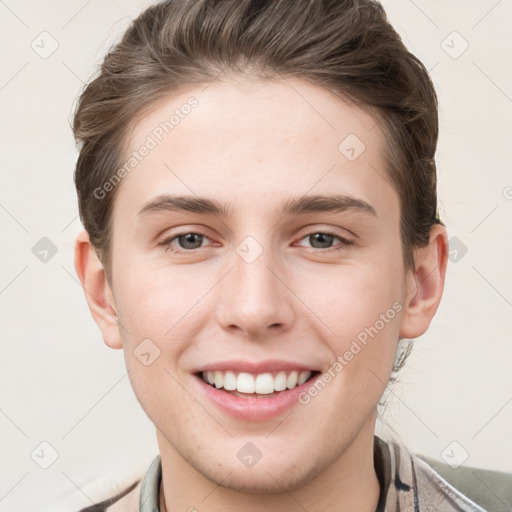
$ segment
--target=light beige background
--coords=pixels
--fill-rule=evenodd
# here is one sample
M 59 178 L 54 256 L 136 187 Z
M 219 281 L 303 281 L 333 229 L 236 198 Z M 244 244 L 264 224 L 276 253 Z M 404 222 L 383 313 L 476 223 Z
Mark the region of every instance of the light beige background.
M 134 397 L 126 373 L 122 352 L 106 348 L 91 318 L 73 268 L 73 240 L 80 228 L 72 174 L 77 154 L 69 125 L 73 102 L 109 47 L 148 1 L 136 0 L 1 0 L 0 5 L 1 62 L 0 73 L 1 136 L 0 167 L 0 213 L 2 248 L 0 283 L 1 342 L 0 359 L 0 511 L 74 511 L 100 497 L 106 480 L 121 483 L 144 471 L 157 452 L 153 429 Z M 511 359 L 512 276 L 511 267 L 512 176 L 509 156 L 512 131 L 512 73 L 510 65 L 512 4 L 511 0 L 389 0 L 384 3 L 391 20 L 409 48 L 419 56 L 431 73 L 439 94 L 441 127 L 438 160 L 441 213 L 454 240 L 444 300 L 429 332 L 418 340 L 400 382 L 390 395 L 385 419 L 414 451 L 435 457 L 467 458 L 466 465 L 512 471 L 512 384 Z M 36 258 L 31 249 L 44 236 L 56 245 L 59 252 L 45 263 Z M 38 465 L 51 462 L 52 450 L 41 442 L 48 442 L 59 456 L 46 470 Z M 53 39 L 59 46 L 47 59 L 36 53 L 50 50 Z

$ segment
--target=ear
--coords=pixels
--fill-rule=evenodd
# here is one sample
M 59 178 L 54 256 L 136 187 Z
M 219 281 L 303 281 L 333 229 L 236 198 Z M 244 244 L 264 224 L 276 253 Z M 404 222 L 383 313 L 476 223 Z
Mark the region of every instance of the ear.
M 426 247 L 418 248 L 414 254 L 415 270 L 410 270 L 407 277 L 406 297 L 400 327 L 400 337 L 412 339 L 422 335 L 428 328 L 438 308 L 443 293 L 448 257 L 447 234 L 444 226 L 437 224 L 431 228 L 429 243 Z
M 122 343 L 113 295 L 105 275 L 103 267 L 91 243 L 87 232 L 83 231 L 77 237 L 75 244 L 75 249 L 74 260 L 75 268 L 85 294 L 86 300 L 92 315 L 100 330 L 104 341 L 106 345 L 114 349 L 118 349 L 122 348 Z

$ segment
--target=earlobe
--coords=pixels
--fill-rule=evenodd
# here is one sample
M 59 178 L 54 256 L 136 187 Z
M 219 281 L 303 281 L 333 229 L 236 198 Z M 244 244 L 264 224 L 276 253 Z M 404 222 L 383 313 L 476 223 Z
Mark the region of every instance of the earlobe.
M 110 347 L 116 349 L 122 348 L 122 344 L 113 295 L 105 275 L 103 267 L 91 243 L 87 232 L 83 231 L 77 237 L 75 244 L 75 249 L 74 260 L 75 268 L 85 294 L 86 300 L 92 315 L 102 334 L 105 344 Z
M 415 269 L 410 271 L 407 281 L 406 296 L 400 328 L 400 337 L 412 339 L 422 335 L 428 328 L 438 308 L 443 292 L 448 258 L 446 229 L 441 225 L 436 224 L 432 227 L 429 244 L 425 247 L 419 248 L 415 251 Z

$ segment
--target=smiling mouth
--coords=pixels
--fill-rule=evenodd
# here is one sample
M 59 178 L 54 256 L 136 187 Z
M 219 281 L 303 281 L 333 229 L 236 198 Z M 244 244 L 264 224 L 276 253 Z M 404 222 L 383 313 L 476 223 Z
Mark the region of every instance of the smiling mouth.
M 214 388 L 239 397 L 248 398 L 268 398 L 282 393 L 300 386 L 316 377 L 321 372 L 312 370 L 296 370 L 260 373 L 255 375 L 247 372 L 237 372 L 228 370 L 226 371 L 201 371 L 194 374 L 199 378 L 202 379 L 205 383 Z

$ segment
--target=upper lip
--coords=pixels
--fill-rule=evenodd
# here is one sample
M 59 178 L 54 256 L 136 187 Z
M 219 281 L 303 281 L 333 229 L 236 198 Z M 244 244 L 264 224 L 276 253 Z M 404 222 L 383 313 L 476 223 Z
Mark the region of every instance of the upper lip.
M 286 371 L 296 370 L 301 371 L 306 370 L 315 371 L 319 371 L 319 369 L 307 364 L 284 360 L 272 359 L 255 362 L 244 360 L 229 360 L 208 364 L 193 371 L 193 373 L 212 371 L 226 371 L 230 370 L 236 372 L 245 372 L 253 374 L 259 374 L 267 372 Z

